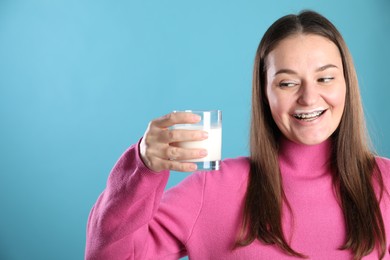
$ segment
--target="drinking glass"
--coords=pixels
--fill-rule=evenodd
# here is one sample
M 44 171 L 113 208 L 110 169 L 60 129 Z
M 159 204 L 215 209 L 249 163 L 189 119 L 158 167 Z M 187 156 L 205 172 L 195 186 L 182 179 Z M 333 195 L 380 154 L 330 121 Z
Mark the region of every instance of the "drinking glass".
M 221 159 L 222 141 L 222 110 L 185 110 L 183 111 L 173 111 L 176 112 L 184 112 L 191 113 L 199 115 L 201 119 L 198 123 L 194 124 L 178 124 L 171 127 L 174 129 L 199 130 L 208 131 L 208 137 L 206 140 L 198 141 L 194 141 L 178 142 L 177 145 L 178 147 L 187 148 L 200 148 L 207 149 L 208 155 L 205 157 L 199 159 L 183 160 L 183 162 L 193 162 L 197 164 L 197 170 L 219 170 L 220 166 Z

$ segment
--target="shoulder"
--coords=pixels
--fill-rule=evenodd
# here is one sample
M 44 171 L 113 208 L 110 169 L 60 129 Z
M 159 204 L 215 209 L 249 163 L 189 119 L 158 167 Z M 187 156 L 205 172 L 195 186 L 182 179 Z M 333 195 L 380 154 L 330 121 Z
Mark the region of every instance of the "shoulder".
M 239 157 L 235 158 L 232 158 L 226 159 L 221 162 L 220 168 L 218 171 L 210 172 L 212 173 L 220 175 L 237 177 L 240 176 L 247 176 L 249 171 L 250 166 L 250 162 L 248 157 Z
M 388 158 L 377 156 L 375 158 L 377 165 L 381 171 L 382 173 L 386 174 L 390 174 L 390 159 Z
M 171 193 L 177 190 L 186 191 L 186 193 L 203 193 L 205 189 L 215 192 L 218 190 L 223 190 L 227 189 L 231 191 L 235 190 L 236 188 L 245 189 L 247 185 L 247 182 L 249 174 L 249 157 L 238 157 L 236 158 L 226 159 L 222 161 L 219 170 L 211 171 L 198 171 L 193 173 L 189 175 L 181 182 L 177 185 L 169 189 L 167 193 Z
M 221 162 L 220 169 L 216 171 L 202 172 L 202 174 L 205 174 L 208 184 L 213 185 L 213 184 L 218 185 L 222 185 L 238 187 L 241 184 L 246 184 L 248 179 L 250 166 L 250 162 L 248 157 L 238 157 L 236 158 L 232 158 L 226 159 Z
M 220 189 L 223 187 L 235 187 L 246 186 L 249 174 L 249 157 L 239 157 L 235 158 L 224 159 L 221 163 L 220 168 L 221 169 L 213 171 L 198 171 L 193 173 L 188 176 L 177 186 L 185 190 L 190 190 L 194 189 L 203 190 L 207 187 L 214 190 L 216 189 Z
M 249 168 L 250 162 L 248 157 L 239 157 L 235 158 L 231 158 L 223 160 L 221 164 L 221 168 L 220 171 L 228 172 L 243 171 L 249 171 Z
M 376 163 L 381 173 L 383 180 L 384 181 L 386 186 L 390 186 L 390 159 L 388 158 L 377 156 L 376 158 L 375 156 Z

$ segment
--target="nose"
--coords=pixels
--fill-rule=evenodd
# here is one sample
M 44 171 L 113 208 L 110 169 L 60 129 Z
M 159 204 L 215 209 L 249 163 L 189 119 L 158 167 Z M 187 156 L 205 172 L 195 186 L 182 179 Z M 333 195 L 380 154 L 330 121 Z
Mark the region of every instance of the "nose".
M 318 100 L 320 95 L 317 88 L 316 84 L 310 83 L 304 83 L 306 84 L 302 84 L 301 87 L 299 94 L 298 103 L 305 106 L 310 106 L 316 104 L 316 103 Z

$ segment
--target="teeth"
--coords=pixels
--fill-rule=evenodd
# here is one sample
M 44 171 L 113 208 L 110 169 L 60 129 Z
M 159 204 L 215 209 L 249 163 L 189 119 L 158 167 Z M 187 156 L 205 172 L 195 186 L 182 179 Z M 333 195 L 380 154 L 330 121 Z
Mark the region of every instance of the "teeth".
M 325 110 L 321 110 L 323 111 L 316 111 L 309 113 L 294 114 L 293 116 L 298 119 L 301 119 L 308 120 L 316 118 L 322 114 Z

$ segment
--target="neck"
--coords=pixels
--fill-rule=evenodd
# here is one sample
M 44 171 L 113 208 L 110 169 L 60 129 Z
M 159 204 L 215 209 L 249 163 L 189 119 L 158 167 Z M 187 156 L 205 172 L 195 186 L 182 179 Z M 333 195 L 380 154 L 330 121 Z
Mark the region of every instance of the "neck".
M 315 177 L 323 174 L 329 172 L 330 167 L 331 149 L 331 140 L 327 140 L 319 144 L 314 145 L 310 145 L 300 144 L 293 142 L 283 137 L 280 143 L 279 157 L 281 168 L 289 169 L 288 173 L 297 176 L 308 176 Z

